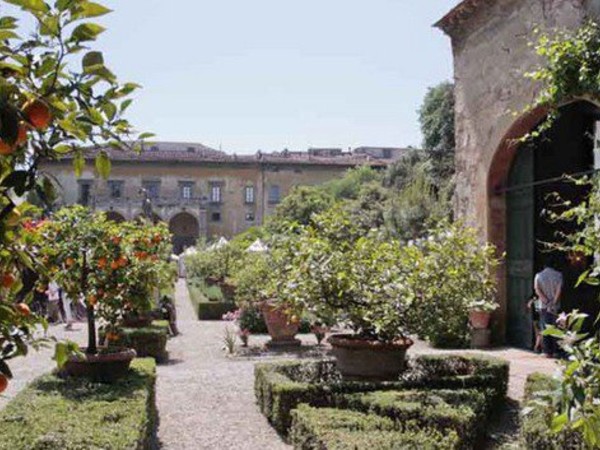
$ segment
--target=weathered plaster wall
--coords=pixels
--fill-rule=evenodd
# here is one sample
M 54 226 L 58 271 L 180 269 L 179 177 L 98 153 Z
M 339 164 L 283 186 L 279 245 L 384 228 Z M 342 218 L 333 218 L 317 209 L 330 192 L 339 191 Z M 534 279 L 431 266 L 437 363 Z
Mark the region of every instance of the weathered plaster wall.
M 539 87 L 524 76 L 537 65 L 538 60 L 529 44 L 535 40 L 534 30 L 575 29 L 583 23 L 588 15 L 596 15 L 600 9 L 600 0 L 497 0 L 485 2 L 452 36 L 456 91 L 456 151 L 457 183 L 455 208 L 458 216 L 478 229 L 483 240 L 493 242 L 502 254 L 505 250 L 506 220 L 505 196 L 496 192 L 505 182 L 514 154 L 519 149 L 513 140 L 532 128 L 544 116 L 541 110 L 523 116 L 522 111 L 534 98 Z M 498 295 L 501 306 L 498 316 L 496 338 L 502 340 L 505 332 L 506 308 L 506 268 L 501 266 L 498 275 Z

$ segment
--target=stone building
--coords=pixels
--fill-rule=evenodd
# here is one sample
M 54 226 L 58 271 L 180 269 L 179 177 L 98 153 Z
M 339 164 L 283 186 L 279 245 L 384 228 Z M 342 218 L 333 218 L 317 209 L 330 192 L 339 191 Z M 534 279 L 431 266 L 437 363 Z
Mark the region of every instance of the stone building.
M 541 242 L 553 239 L 556 227 L 549 224 L 543 212 L 548 206 L 548 193 L 557 192 L 571 200 L 581 199 L 582 190 L 565 181 L 562 175 L 586 172 L 599 166 L 592 137 L 597 131 L 600 115 L 597 106 L 583 99 L 575 99 L 562 107 L 560 116 L 544 138 L 530 144 L 521 144 L 519 138 L 536 127 L 545 117 L 546 111 L 541 109 L 519 114 L 534 98 L 539 86 L 523 75 L 540 63 L 529 44 L 535 40 L 534 28 L 550 31 L 557 29 L 574 30 L 600 10 L 600 0 L 466 0 L 461 2 L 435 25 L 451 37 L 454 58 L 456 117 L 457 214 L 480 230 L 482 238 L 496 245 L 501 253 L 506 252 L 506 258 L 498 274 L 500 310 L 497 315 L 495 335 L 498 341 L 529 348 L 532 341 L 532 323 L 524 305 L 533 292 L 533 277 L 547 256 Z M 567 291 L 562 298 L 566 307 L 588 308 L 591 293 L 582 288 L 576 292 L 572 287 L 574 270 L 562 255 L 561 267 L 567 280 Z
M 199 237 L 212 238 L 218 236 L 232 237 L 252 226 L 261 225 L 281 200 L 294 186 L 320 184 L 344 174 L 348 169 L 361 165 L 383 167 L 404 154 L 407 149 L 363 147 L 347 152 L 340 149 L 310 149 L 306 152 L 285 151 L 274 153 L 258 153 L 254 155 L 232 155 L 197 144 L 167 143 L 150 144 L 140 155 L 113 151 L 111 155 L 112 169 L 109 180 L 102 180 L 95 174 L 93 160 L 89 161 L 80 179 L 74 176 L 71 159 L 47 162 L 43 169 L 55 177 L 60 187 L 60 204 L 85 204 L 97 210 L 106 211 L 109 217 L 117 221 L 134 219 L 142 214 L 143 188 L 151 199 L 154 212 L 158 218 L 168 223 L 174 236 L 175 251 L 179 252 L 196 242 Z

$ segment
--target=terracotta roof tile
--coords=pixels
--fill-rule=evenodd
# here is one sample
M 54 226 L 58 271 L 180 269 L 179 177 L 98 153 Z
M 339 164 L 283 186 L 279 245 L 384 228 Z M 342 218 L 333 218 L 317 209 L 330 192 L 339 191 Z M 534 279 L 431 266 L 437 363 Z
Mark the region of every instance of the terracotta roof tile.
M 496 0 L 463 0 L 449 12 L 444 17 L 434 24 L 434 26 L 441 29 L 450 36 L 456 30 L 460 28 L 461 24 L 465 21 L 484 4 L 488 4 Z

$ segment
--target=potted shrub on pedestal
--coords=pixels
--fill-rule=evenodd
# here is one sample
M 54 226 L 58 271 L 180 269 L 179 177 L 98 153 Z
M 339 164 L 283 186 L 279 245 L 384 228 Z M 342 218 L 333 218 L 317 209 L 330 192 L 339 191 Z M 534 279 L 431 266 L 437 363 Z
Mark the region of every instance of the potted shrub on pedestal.
M 88 345 L 79 352 L 69 355 L 65 347 L 58 347 L 56 358 L 64 373 L 74 376 L 84 376 L 98 381 L 109 382 L 119 378 L 127 372 L 130 362 L 136 355 L 134 349 L 98 347 L 97 328 L 97 319 L 101 321 L 106 333 L 114 333 L 118 324 L 126 310 L 126 303 L 134 300 L 127 300 L 123 298 L 122 286 L 126 285 L 129 274 L 130 257 L 124 252 L 123 241 L 118 225 L 107 221 L 103 213 L 93 213 L 80 205 L 59 210 L 52 219 L 47 221 L 39 228 L 38 243 L 42 257 L 48 269 L 50 280 L 56 281 L 66 295 L 74 302 L 83 297 L 86 305 L 88 332 Z

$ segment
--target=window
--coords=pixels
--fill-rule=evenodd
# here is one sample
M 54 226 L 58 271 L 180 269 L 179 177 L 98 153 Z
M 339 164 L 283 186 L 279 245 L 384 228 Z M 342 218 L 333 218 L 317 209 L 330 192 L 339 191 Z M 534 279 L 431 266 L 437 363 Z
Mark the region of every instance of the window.
M 92 181 L 79 181 L 79 196 L 78 200 L 79 204 L 85 206 L 89 206 L 91 202 Z
M 280 189 L 279 185 L 271 185 L 269 191 L 269 203 L 279 203 L 281 194 L 280 193 Z
M 254 195 L 254 187 L 252 186 L 246 186 L 244 192 L 244 199 L 246 204 L 253 204 L 255 200 Z
M 185 200 L 189 200 L 192 199 L 193 193 L 193 183 L 191 182 L 184 182 L 180 183 L 180 193 L 181 199 Z
M 384 159 L 391 159 L 392 157 L 392 153 L 391 149 L 383 149 L 383 155 Z
M 108 180 L 108 186 L 109 194 L 111 199 L 118 199 L 122 198 L 123 194 L 123 181 Z
M 221 213 L 219 212 L 213 212 L 211 215 L 211 221 L 216 222 L 220 222 L 221 220 Z
M 150 199 L 158 199 L 160 195 L 160 181 L 145 181 L 142 183 L 142 187 L 146 190 L 147 194 Z
M 213 203 L 221 203 L 222 201 L 222 187 L 221 183 L 211 183 L 210 186 L 210 202 Z

